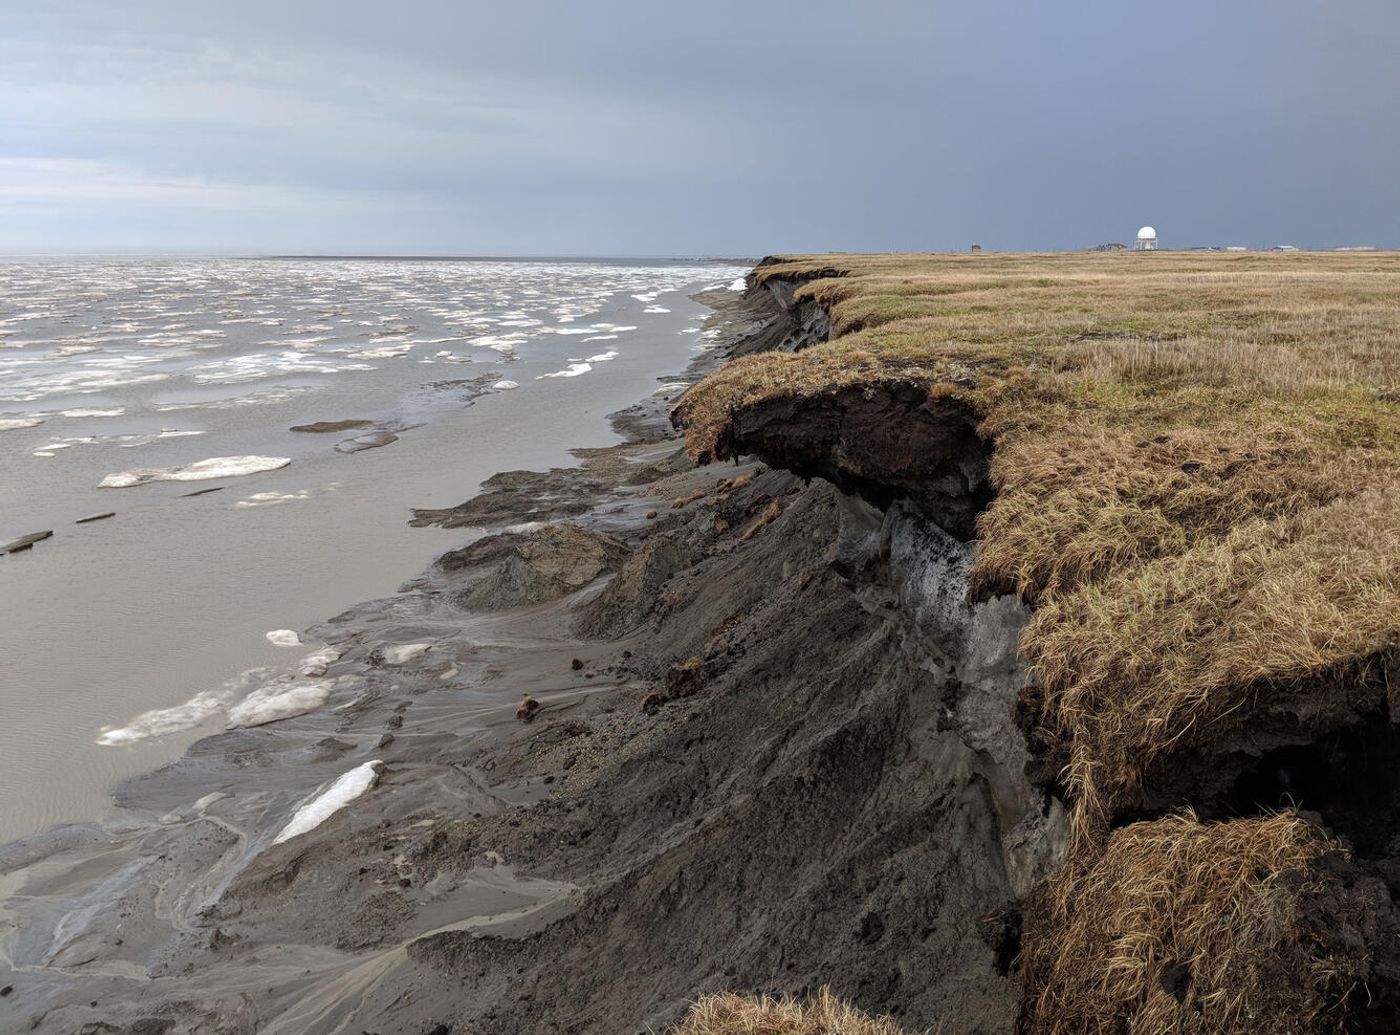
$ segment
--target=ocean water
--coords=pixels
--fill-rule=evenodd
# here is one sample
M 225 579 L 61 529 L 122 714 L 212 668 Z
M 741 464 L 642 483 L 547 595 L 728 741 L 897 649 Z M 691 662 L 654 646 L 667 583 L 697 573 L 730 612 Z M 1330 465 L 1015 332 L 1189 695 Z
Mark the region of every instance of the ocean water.
M 466 532 L 408 528 L 410 509 L 460 503 L 496 470 L 569 465 L 568 448 L 615 442 L 605 416 L 650 394 L 706 346 L 705 308 L 687 297 L 700 289 L 735 286 L 746 270 L 718 264 L 531 261 L 243 260 L 38 260 L 0 263 L 0 545 L 31 532 L 54 532 L 28 551 L 0 557 L 0 780 L 7 789 L 0 812 L 0 842 L 58 822 L 95 819 L 107 806 L 114 783 L 174 758 L 194 739 L 262 709 L 288 706 L 276 692 L 278 677 L 317 662 L 292 634 L 361 600 L 389 594 Z M 293 426 L 352 420 L 359 425 L 324 433 L 292 432 Z

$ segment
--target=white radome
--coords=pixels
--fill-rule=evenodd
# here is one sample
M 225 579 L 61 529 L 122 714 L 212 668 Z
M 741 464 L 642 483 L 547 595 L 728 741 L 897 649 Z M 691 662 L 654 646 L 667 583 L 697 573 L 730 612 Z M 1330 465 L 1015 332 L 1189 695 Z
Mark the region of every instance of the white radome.
M 1136 238 L 1140 241 L 1157 240 L 1157 231 L 1151 226 L 1144 226 L 1139 231 Z

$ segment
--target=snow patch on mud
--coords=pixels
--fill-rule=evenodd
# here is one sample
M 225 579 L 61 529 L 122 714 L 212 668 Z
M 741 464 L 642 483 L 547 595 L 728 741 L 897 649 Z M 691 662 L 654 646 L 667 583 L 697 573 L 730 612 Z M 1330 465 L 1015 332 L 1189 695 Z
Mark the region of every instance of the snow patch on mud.
M 315 829 L 335 813 L 375 785 L 384 769 L 383 762 L 373 759 L 341 775 L 325 789 L 300 806 L 290 820 L 276 836 L 272 843 L 278 844 Z

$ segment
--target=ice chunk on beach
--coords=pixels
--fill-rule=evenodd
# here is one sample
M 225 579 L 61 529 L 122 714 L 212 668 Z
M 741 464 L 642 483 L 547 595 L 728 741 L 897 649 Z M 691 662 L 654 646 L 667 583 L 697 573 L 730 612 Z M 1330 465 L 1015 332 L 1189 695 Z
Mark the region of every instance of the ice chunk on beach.
M 323 676 L 326 672 L 329 665 L 339 659 L 342 651 L 334 647 L 326 646 L 306 656 L 302 661 L 299 667 L 299 671 L 302 675 L 316 677 Z
M 433 646 L 429 643 L 411 643 L 391 647 L 384 649 L 383 654 L 384 664 L 394 666 L 401 665 L 424 654 Z
M 335 813 L 376 784 L 384 768 L 380 760 L 371 760 L 343 774 L 322 791 L 298 807 L 291 819 L 274 838 L 272 844 L 278 844 L 315 829 Z
M 219 712 L 223 706 L 225 693 L 221 691 L 204 691 L 182 704 L 167 708 L 151 710 L 140 714 L 124 727 L 105 730 L 97 737 L 97 743 L 104 746 L 119 746 L 133 744 L 197 726 Z
M 324 680 L 300 681 L 284 678 L 270 683 L 255 690 L 228 710 L 228 729 L 258 726 L 308 713 L 323 706 L 331 695 L 332 683 Z
M 301 642 L 299 636 L 294 630 L 286 629 L 279 629 L 266 632 L 266 639 L 274 645 L 288 647 L 299 646 Z
M 734 280 L 729 286 L 729 290 L 737 292 L 742 292 L 746 290 L 747 286 L 746 277 L 741 277 Z
M 290 458 L 259 456 L 242 456 L 214 457 L 185 466 L 160 469 L 154 468 L 138 468 L 109 475 L 99 483 L 99 487 L 131 487 L 154 481 L 190 481 L 239 476 L 265 472 L 285 467 L 291 463 Z
M 517 389 L 520 385 L 516 382 L 508 379 L 495 382 L 491 387 L 494 389 L 505 391 Z

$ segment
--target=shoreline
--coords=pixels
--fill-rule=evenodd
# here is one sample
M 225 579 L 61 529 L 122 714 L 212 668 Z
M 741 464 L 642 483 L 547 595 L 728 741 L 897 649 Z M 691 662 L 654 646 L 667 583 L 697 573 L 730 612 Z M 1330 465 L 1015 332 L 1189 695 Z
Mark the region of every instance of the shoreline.
M 684 295 L 732 279 L 731 269 L 617 269 L 542 267 L 343 268 L 327 274 L 328 298 L 346 302 L 325 350 L 369 346 L 376 329 L 349 322 L 392 312 L 376 295 L 356 296 L 351 286 L 378 278 L 385 300 L 406 299 L 411 340 L 439 338 L 452 292 L 493 305 L 494 285 L 514 285 L 511 296 L 542 326 L 509 332 L 535 335 L 513 361 L 471 343 L 452 345 L 470 364 L 440 358 L 439 345 L 417 344 L 407 354 L 373 362 L 374 370 L 310 377 L 283 374 L 200 388 L 186 369 L 191 362 L 281 362 L 267 337 L 292 339 L 295 316 L 312 292 L 295 268 L 193 265 L 190 270 L 266 287 L 261 301 L 230 301 L 240 312 L 266 309 L 284 325 L 274 332 L 244 319 L 227 327 L 227 340 L 186 360 L 154 344 L 142 352 L 167 380 L 113 390 L 106 416 L 53 418 L 31 431 L 5 432 L 7 479 L 29 489 L 2 506 L 16 532 L 55 529 L 52 538 L 0 565 L 0 598 L 6 599 L 0 653 L 13 656 L 0 691 L 9 724 L 0 737 L 1 770 L 25 790 L 0 817 L 0 843 L 59 822 L 90 821 L 107 811 L 113 786 L 177 758 L 187 745 L 221 724 L 115 750 L 91 747 L 99 732 L 125 730 L 139 715 L 183 706 L 199 691 L 218 693 L 252 667 L 294 670 L 299 653 L 266 643 L 269 628 L 303 628 L 357 602 L 386 595 L 461 539 L 460 531 L 409 528 L 410 508 L 455 506 L 500 468 L 570 465 L 569 447 L 616 443 L 605 416 L 655 390 L 657 373 L 677 371 L 692 360 L 706 310 Z M 178 467 L 219 455 L 262 455 L 293 460 L 276 472 L 183 485 L 171 482 L 121 489 L 96 487 L 110 474 L 137 466 Z M 377 428 L 411 425 L 392 446 L 346 454 L 347 434 L 296 434 L 291 427 L 338 418 L 371 419 Z M 178 285 L 164 304 L 196 311 L 191 328 L 224 327 L 218 299 Z M 55 296 L 121 276 L 103 266 L 55 273 Z M 599 321 L 638 326 L 614 340 L 581 345 L 575 329 Z M 604 349 L 621 352 L 581 377 L 535 379 Z M 30 457 L 50 436 L 93 436 L 48 460 Z M 157 420 L 204 434 L 138 442 L 121 436 L 155 430 Z M 514 376 L 521 390 L 484 394 L 477 378 L 487 372 Z M 680 281 L 685 292 L 662 294 L 660 307 L 630 297 Z M 165 266 L 135 269 L 159 300 Z M 579 304 L 593 315 L 555 320 L 554 309 Z M 110 510 L 116 518 L 77 526 L 73 520 Z M 82 356 L 47 365 L 57 380 Z M 503 295 L 498 310 L 481 310 L 509 320 Z
M 548 713 L 577 709 L 600 691 L 621 685 L 571 668 L 574 653 L 588 653 L 570 636 L 558 645 L 528 631 L 544 626 L 559 632 L 560 610 L 549 602 L 521 617 L 473 614 L 447 623 L 438 612 L 444 559 L 473 550 L 473 542 L 443 555 L 389 598 L 365 602 L 310 628 L 307 642 L 323 641 L 337 658 L 322 667 L 325 703 L 318 709 L 266 725 L 214 734 L 191 744 L 178 760 L 116 786 L 115 808 L 99 821 L 50 827 L 0 848 L 0 985 L 14 990 L 0 1000 L 0 1019 L 66 1025 L 73 1010 L 98 1023 L 125 1010 L 82 1010 L 96 983 L 107 997 L 133 990 L 144 953 L 165 957 L 186 952 L 191 933 L 204 926 L 205 902 L 215 901 L 232 886 L 270 879 L 259 870 L 285 815 L 368 753 L 386 772 L 379 781 L 397 788 L 401 768 L 418 766 L 418 748 L 399 751 L 406 741 L 491 737 L 513 719 L 518 698 L 491 693 L 490 684 L 500 678 L 552 685 L 534 691 Z M 668 412 L 678 393 L 722 363 L 745 331 L 743 294 L 718 289 L 689 296 L 713 309 L 705 327 L 720 327 L 722 337 L 655 393 L 608 418 L 621 444 L 573 451 L 581 466 L 540 472 L 500 472 L 471 501 L 442 511 L 419 511 L 412 524 L 484 528 L 486 539 L 500 538 L 506 526 L 529 528 L 543 519 L 588 514 L 600 533 L 650 523 L 644 515 L 665 502 L 635 495 L 643 475 L 662 479 L 685 468 Z M 423 805 L 432 797 L 411 784 L 448 785 L 483 811 L 530 803 L 548 785 L 537 782 L 491 792 L 439 765 L 431 765 L 399 795 Z M 557 910 L 569 894 L 496 866 L 464 884 L 455 899 L 499 895 L 526 903 L 524 913 Z M 179 908 L 162 920 L 159 904 L 173 875 L 131 871 L 157 844 L 164 855 L 183 858 Z M 56 881 L 46 896 L 15 895 L 29 880 L 73 867 L 113 871 L 95 887 Z M 442 694 L 445 681 L 457 692 L 455 705 L 409 709 L 414 694 Z M 390 659 L 406 637 L 432 641 L 424 651 L 409 643 L 404 663 Z M 480 648 L 463 635 L 469 630 L 473 639 L 496 634 L 512 645 Z M 540 669 L 545 657 L 572 676 L 561 681 Z M 319 839 L 315 830 L 291 841 L 303 851 Z M 151 976 L 167 977 L 164 966 L 145 955 Z M 218 926 L 204 935 L 215 948 L 224 936 Z M 423 910 L 438 921 L 452 909 L 440 906 Z M 583 563 L 585 583 L 604 572 Z M 372 792 L 353 804 L 366 805 L 383 795 Z M 136 994 L 128 1009 L 140 1012 L 142 996 Z M 242 1023 L 220 1013 L 217 1025 Z

